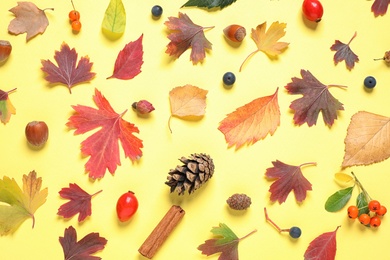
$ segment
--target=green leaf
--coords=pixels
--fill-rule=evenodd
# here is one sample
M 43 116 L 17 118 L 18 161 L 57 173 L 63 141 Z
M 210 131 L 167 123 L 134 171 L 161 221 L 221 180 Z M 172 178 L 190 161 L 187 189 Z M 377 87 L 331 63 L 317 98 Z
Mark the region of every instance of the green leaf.
M 341 209 L 347 204 L 351 197 L 354 186 L 353 186 L 338 191 L 330 196 L 327 200 L 325 204 L 325 209 L 330 212 L 335 212 Z
M 125 30 L 126 24 L 126 13 L 122 0 L 110 0 L 109 6 L 107 7 L 104 18 L 102 24 L 102 28 L 110 32 L 118 34 L 123 34 Z
M 362 191 L 357 197 L 356 204 L 359 210 L 358 216 L 359 216 L 364 213 L 368 214 L 369 212 L 368 206 L 368 202 L 366 197 Z
M 209 9 L 217 7 L 221 7 L 219 8 L 222 9 L 227 6 L 231 5 L 233 3 L 237 1 L 235 0 L 190 0 L 186 2 L 182 7 L 188 7 L 192 6 L 201 7 L 206 7 Z

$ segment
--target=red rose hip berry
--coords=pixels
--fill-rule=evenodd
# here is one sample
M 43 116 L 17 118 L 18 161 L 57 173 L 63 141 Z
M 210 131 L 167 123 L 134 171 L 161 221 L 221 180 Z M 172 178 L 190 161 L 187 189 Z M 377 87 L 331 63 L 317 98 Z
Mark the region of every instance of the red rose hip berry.
M 29 144 L 30 144 L 34 147 L 40 147 L 44 145 L 47 142 L 48 138 L 48 127 L 46 123 L 42 121 L 32 121 L 26 125 L 25 132 L 26 137 Z
M 317 0 L 304 0 L 302 7 L 302 11 L 306 19 L 310 20 L 308 21 L 320 22 L 322 18 L 323 14 L 323 7 L 321 3 Z
M 138 201 L 135 195 L 132 191 L 128 191 L 119 197 L 118 202 L 117 200 L 116 210 L 118 218 L 121 222 L 124 222 L 130 219 L 136 212 L 138 208 Z

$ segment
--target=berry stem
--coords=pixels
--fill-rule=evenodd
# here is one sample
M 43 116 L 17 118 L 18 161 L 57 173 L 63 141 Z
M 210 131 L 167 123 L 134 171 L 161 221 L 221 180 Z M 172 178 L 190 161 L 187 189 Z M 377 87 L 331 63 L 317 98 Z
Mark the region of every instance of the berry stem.
M 74 5 L 73 0 L 71 0 L 71 4 L 72 4 L 74 10 L 75 10 L 75 6 Z
M 360 189 L 361 189 L 365 196 L 367 200 L 368 201 L 372 200 L 372 199 L 368 193 L 364 188 L 363 186 L 356 176 L 352 171 L 351 174 L 352 174 L 354 178 L 356 183 Z
M 270 222 L 279 232 L 285 231 L 285 229 L 282 229 L 275 223 L 270 219 L 267 212 L 266 207 L 264 207 L 264 210 L 266 221 Z
M 246 238 L 256 232 L 257 232 L 257 229 L 255 229 L 246 235 L 238 239 L 241 240 L 242 240 Z

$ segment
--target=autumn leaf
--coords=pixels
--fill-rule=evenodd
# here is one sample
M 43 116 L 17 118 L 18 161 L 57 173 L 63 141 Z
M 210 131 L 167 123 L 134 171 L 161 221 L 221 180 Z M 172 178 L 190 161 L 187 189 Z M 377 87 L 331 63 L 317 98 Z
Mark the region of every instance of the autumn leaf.
M 143 63 L 143 47 L 142 45 L 143 33 L 136 41 L 127 43 L 124 48 L 120 51 L 118 55 L 115 63 L 113 75 L 107 78 L 115 78 L 125 80 L 131 79 L 138 75 L 141 71 L 141 67 Z
M 117 166 L 121 164 L 120 159 L 118 140 L 120 140 L 126 158 L 128 157 L 133 161 L 138 160 L 142 155 L 141 147 L 143 147 L 142 140 L 133 135 L 133 133 L 139 133 L 138 127 L 122 119 L 122 117 L 127 110 L 120 114 L 115 112 L 106 98 L 95 88 L 94 102 L 99 109 L 81 105 L 72 106 L 76 113 L 70 117 L 66 125 L 72 129 L 76 129 L 74 135 L 82 134 L 100 127 L 100 129 L 94 133 L 81 143 L 81 151 L 83 155 L 90 156 L 89 160 L 85 165 L 86 172 L 89 172 L 89 177 L 94 179 L 103 177 L 107 168 L 111 174 L 115 173 Z
M 182 7 L 189 7 L 193 6 L 200 7 L 205 7 L 209 9 L 217 7 L 221 7 L 219 8 L 222 9 L 232 4 L 238 0 L 190 0 L 186 2 Z
M 247 237 L 258 230 L 254 230 L 242 238 L 238 238 L 236 235 L 226 224 L 220 223 L 218 227 L 213 227 L 211 231 L 216 237 L 212 239 L 207 240 L 197 248 L 199 250 L 205 255 L 209 256 L 210 255 L 218 253 L 222 253 L 221 254 L 218 259 L 221 260 L 238 260 L 238 245 L 241 240 Z
M 309 246 L 306 250 L 304 255 L 304 259 L 307 260 L 334 260 L 335 258 L 337 248 L 336 245 L 336 233 L 340 226 L 338 226 L 335 231 L 323 233 L 310 242 Z
M 1 122 L 5 124 L 9 122 L 11 115 L 12 114 L 16 114 L 16 110 L 14 106 L 12 104 L 9 98 L 9 94 L 14 91 L 16 90 L 16 88 L 6 92 L 2 90 L 0 90 L 0 118 Z
M 296 199 L 298 202 L 302 202 L 306 198 L 307 190 L 312 190 L 312 186 L 310 182 L 303 176 L 301 169 L 303 166 L 310 165 L 316 165 L 316 163 L 311 162 L 302 164 L 298 166 L 288 165 L 278 160 L 273 162 L 272 161 L 273 167 L 267 169 L 265 175 L 268 179 L 275 180 L 270 187 L 269 192 L 271 193 L 270 200 L 273 202 L 278 201 L 280 204 L 284 202 L 291 191 L 293 191 Z
M 64 255 L 64 260 L 92 260 L 96 259 L 97 260 L 102 258 L 95 256 L 90 256 L 93 254 L 101 250 L 103 250 L 107 242 L 107 241 L 104 237 L 100 237 L 99 233 L 90 233 L 82 238 L 81 240 L 77 241 L 77 233 L 75 229 L 71 226 L 66 228 L 64 232 L 64 237 L 59 237 L 59 241 L 63 249 Z
M 380 16 L 382 16 L 386 14 L 387 13 L 388 5 L 390 4 L 390 0 L 374 0 L 374 1 L 371 7 L 371 11 L 373 12 L 375 17 Z
M 126 26 L 126 11 L 124 6 L 122 0 L 110 0 L 110 2 L 105 12 L 102 24 L 103 29 L 113 33 L 119 34 L 123 34 L 125 30 Z
M 355 31 L 355 33 L 348 43 L 346 44 L 343 43 L 338 40 L 337 39 L 330 49 L 333 51 L 336 51 L 333 58 L 336 65 L 340 62 L 344 60 L 346 64 L 347 69 L 351 70 L 354 66 L 356 64 L 354 63 L 359 61 L 359 59 L 357 55 L 350 49 L 350 44 L 352 40 L 356 37 L 357 33 Z
M 27 33 L 26 38 L 26 42 L 38 34 L 44 33 L 49 23 L 44 10 L 54 10 L 53 8 L 49 8 L 42 10 L 37 7 L 34 3 L 25 1 L 23 2 L 17 2 L 18 5 L 8 10 L 13 13 L 15 17 L 10 23 L 8 27 L 8 31 L 13 34 L 18 35 L 18 34 Z
M 335 119 L 337 119 L 337 110 L 344 110 L 343 104 L 332 96 L 328 89 L 335 86 L 342 88 L 346 88 L 345 86 L 337 85 L 330 85 L 326 86 L 319 81 L 307 70 L 301 70 L 302 79 L 296 77 L 292 78 L 292 82 L 288 83 L 285 87 L 289 94 L 300 94 L 304 96 L 291 102 L 290 108 L 295 111 L 294 116 L 294 124 L 301 125 L 306 123 L 310 126 L 315 125 L 320 111 L 321 111 L 325 124 L 329 126 L 333 125 Z
M 351 117 L 351 121 L 348 127 L 346 137 L 344 141 L 345 145 L 345 152 L 342 164 L 342 168 L 353 166 L 373 164 L 388 159 L 390 156 L 390 118 L 364 111 L 359 111 Z
M 206 38 L 203 31 L 214 27 L 204 27 L 194 24 L 190 18 L 185 14 L 179 12 L 178 18 L 174 17 L 168 17 L 168 21 L 164 23 L 170 31 L 168 38 L 170 41 L 167 47 L 166 53 L 177 58 L 179 58 L 187 49 L 192 48 L 191 52 L 190 59 L 194 64 L 204 60 L 206 54 L 205 49 L 211 49 L 212 45 Z
M 273 135 L 280 123 L 280 111 L 278 103 L 278 87 L 273 95 L 258 98 L 243 106 L 238 108 L 233 112 L 227 115 L 227 117 L 220 122 L 220 126 L 218 128 L 224 135 L 229 147 L 236 145 L 236 150 L 245 144 L 253 144 L 260 140 L 265 138 L 268 134 Z
M 193 117 L 200 117 L 205 114 L 206 102 L 206 96 L 209 91 L 188 84 L 184 86 L 176 87 L 169 92 L 169 96 L 171 107 L 171 115 L 168 122 L 169 129 L 172 131 L 170 125 L 170 120 L 172 116 L 175 116 L 183 119 Z
M 81 223 L 84 219 L 92 214 L 91 207 L 91 198 L 101 192 L 101 190 L 91 195 L 83 190 L 78 185 L 74 183 L 75 184 L 69 184 L 69 188 L 62 188 L 59 193 L 61 197 L 65 199 L 69 199 L 70 201 L 62 205 L 58 210 L 57 215 L 63 216 L 65 218 L 69 218 L 79 213 L 78 220 Z
M 248 55 L 240 67 L 240 72 L 242 69 L 244 64 L 251 56 L 260 51 L 261 51 L 270 56 L 275 57 L 280 54 L 288 47 L 289 43 L 283 42 L 278 42 L 280 38 L 282 38 L 285 34 L 286 23 L 280 23 L 277 21 L 271 24 L 267 31 L 266 30 L 267 23 L 265 22 L 257 26 L 256 29 L 252 29 L 251 34 L 252 39 L 254 40 L 256 44 L 258 49 Z
M 62 43 L 60 51 L 55 51 L 54 59 L 58 65 L 58 67 L 49 60 L 41 60 L 42 68 L 40 69 L 46 73 L 45 79 L 52 84 L 59 83 L 65 84 L 68 88 L 71 94 L 71 88 L 77 84 L 89 81 L 93 79 L 96 73 L 91 72 L 91 70 L 93 63 L 89 61 L 89 57 L 87 56 L 81 58 L 76 66 L 77 59 L 78 55 L 74 48 L 70 49 L 70 48 L 66 43 Z
M 0 181 L 0 235 L 7 235 L 14 232 L 26 219 L 31 218 L 33 222 L 32 227 L 35 225 L 35 219 L 34 215 L 37 209 L 45 203 L 48 192 L 47 188 L 41 190 L 42 180 L 41 176 L 38 179 L 35 171 L 31 171 L 28 175 L 23 175 L 23 188 L 21 189 L 13 178 L 11 179 L 5 175 Z

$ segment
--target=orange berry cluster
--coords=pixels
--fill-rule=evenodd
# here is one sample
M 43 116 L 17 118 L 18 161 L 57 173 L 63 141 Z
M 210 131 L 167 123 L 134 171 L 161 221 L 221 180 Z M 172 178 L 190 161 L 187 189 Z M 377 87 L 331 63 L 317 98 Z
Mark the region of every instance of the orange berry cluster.
M 348 214 L 349 218 L 354 219 L 358 218 L 361 224 L 372 227 L 379 227 L 381 224 L 381 218 L 386 214 L 387 210 L 387 208 L 383 205 L 381 205 L 379 201 L 375 200 L 371 200 L 368 204 L 368 211 L 364 212 L 361 212 L 358 207 L 353 205 L 348 207 Z
M 81 30 L 80 13 L 74 8 L 73 1 L 71 0 L 73 8 L 73 10 L 69 12 L 68 16 L 70 21 L 71 25 L 73 31 L 78 32 Z

